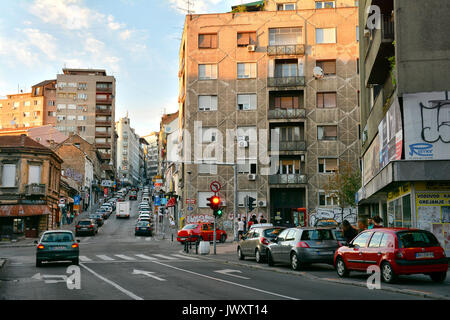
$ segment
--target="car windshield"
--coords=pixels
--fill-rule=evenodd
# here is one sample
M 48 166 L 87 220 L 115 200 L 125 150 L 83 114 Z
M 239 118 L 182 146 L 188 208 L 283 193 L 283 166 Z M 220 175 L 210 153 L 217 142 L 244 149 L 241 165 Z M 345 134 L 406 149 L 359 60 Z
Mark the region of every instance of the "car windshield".
M 73 240 L 73 235 L 70 233 L 49 233 L 43 235 L 41 242 L 72 242 Z
M 320 229 L 316 230 L 304 230 L 302 233 L 301 240 L 306 240 L 304 241 L 311 240 L 317 240 L 315 241 L 322 240 L 333 240 L 333 238 L 331 230 L 327 230 Z
M 189 224 L 191 225 L 187 225 L 182 229 L 185 230 L 189 230 L 196 229 L 198 225 L 196 224 Z
M 90 225 L 91 223 L 92 222 L 87 220 L 85 221 L 81 221 L 80 220 L 79 225 Z
M 269 238 L 275 239 L 278 235 L 282 230 L 281 228 L 272 228 L 264 230 L 263 235 L 264 233 L 264 237 Z
M 439 242 L 433 234 L 429 232 L 425 231 L 405 231 L 397 233 L 399 241 L 399 248 L 404 248 L 427 247 L 436 247 L 440 246 Z
M 347 239 L 344 236 L 342 231 L 340 230 L 333 230 L 333 232 L 337 240 L 342 241 L 340 240 L 344 241 Z
M 146 221 L 142 221 L 138 222 L 137 226 L 142 227 L 148 227 L 149 225 L 150 224 Z

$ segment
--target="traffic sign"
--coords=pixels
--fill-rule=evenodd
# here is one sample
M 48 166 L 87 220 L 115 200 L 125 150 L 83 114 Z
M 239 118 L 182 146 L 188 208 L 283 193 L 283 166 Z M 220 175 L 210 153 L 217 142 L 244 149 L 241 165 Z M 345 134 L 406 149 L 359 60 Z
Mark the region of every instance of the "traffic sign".
M 220 191 L 221 189 L 221 184 L 217 181 L 215 181 L 211 183 L 210 188 L 212 192 L 216 193 Z

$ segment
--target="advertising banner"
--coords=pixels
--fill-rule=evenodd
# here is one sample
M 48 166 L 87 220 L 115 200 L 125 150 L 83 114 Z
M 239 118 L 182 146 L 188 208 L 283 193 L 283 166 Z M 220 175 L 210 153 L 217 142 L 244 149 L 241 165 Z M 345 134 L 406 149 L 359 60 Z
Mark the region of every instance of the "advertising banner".
M 363 182 L 365 186 L 379 171 L 380 169 L 380 141 L 377 135 L 363 157 Z
M 450 159 L 450 104 L 449 91 L 444 92 L 428 92 L 412 94 L 403 94 L 404 115 L 405 137 L 405 159 L 410 160 L 429 160 Z
M 378 130 L 379 137 L 380 143 L 380 166 L 379 170 L 382 170 L 389 162 L 397 160 L 401 160 L 402 153 L 403 135 L 401 113 L 399 104 L 398 99 L 395 99 L 390 108 L 386 114 L 384 118 L 380 123 Z

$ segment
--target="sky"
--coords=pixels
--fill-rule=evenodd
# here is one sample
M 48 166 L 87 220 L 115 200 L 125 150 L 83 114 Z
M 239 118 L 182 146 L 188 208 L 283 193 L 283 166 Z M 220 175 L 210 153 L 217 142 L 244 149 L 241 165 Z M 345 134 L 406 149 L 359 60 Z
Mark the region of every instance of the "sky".
M 159 131 L 160 118 L 164 111 L 169 113 L 178 111 L 178 65 L 179 49 L 187 6 L 187 1 L 191 3 L 191 9 L 197 13 L 229 12 L 233 5 L 252 1 L 232 0 L 0 0 L 0 97 L 5 95 L 31 91 L 31 86 L 45 80 L 56 79 L 56 74 L 61 74 L 63 68 L 85 68 L 104 69 L 116 78 L 116 121 L 128 113 L 132 126 L 141 137 L 153 131 Z

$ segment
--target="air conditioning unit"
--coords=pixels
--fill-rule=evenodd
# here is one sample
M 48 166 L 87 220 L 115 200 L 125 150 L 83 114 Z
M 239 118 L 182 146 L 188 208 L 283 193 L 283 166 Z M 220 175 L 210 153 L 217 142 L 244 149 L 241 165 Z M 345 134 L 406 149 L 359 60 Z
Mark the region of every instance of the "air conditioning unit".
M 255 181 L 256 179 L 256 174 L 249 174 L 248 176 L 248 180 L 251 181 Z
M 267 207 L 267 203 L 266 200 L 258 200 L 258 207 Z
M 239 141 L 238 144 L 240 148 L 247 148 L 249 145 L 250 144 L 246 141 Z
M 256 46 L 254 45 L 248 45 L 247 48 L 249 52 L 255 52 L 256 48 Z

